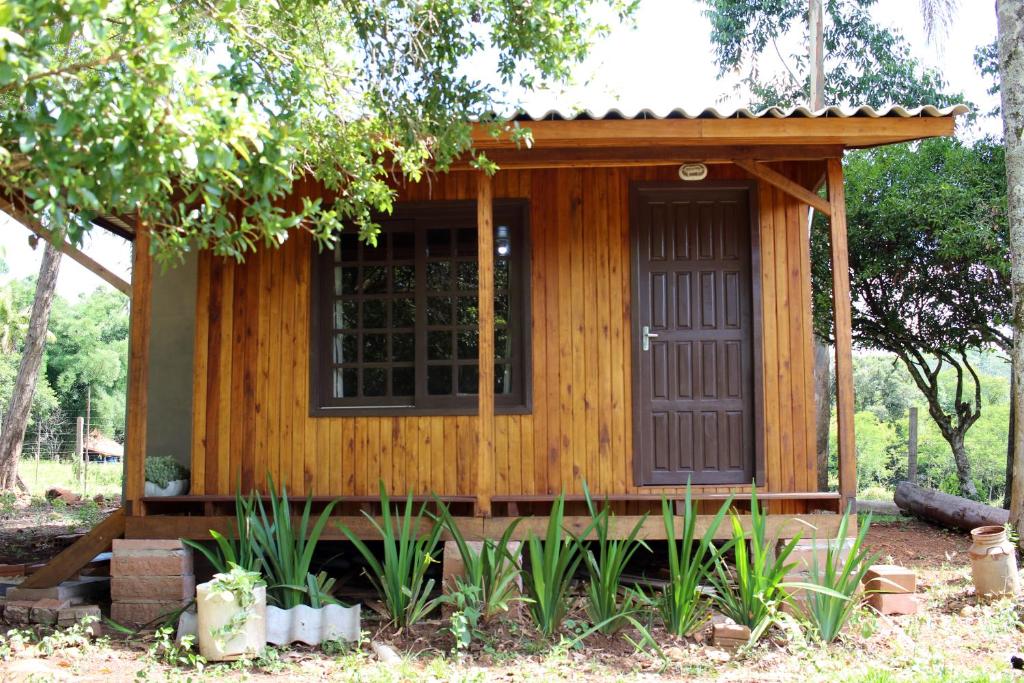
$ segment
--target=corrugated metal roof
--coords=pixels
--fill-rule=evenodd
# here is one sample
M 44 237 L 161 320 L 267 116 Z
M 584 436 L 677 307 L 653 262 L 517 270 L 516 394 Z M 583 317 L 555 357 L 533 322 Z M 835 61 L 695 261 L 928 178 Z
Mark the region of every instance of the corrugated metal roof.
M 813 110 L 803 106 L 788 108 L 772 107 L 756 111 L 744 107 L 722 112 L 712 106 L 697 112 L 689 112 L 681 108 L 674 108 L 666 111 L 644 108 L 631 112 L 615 108 L 599 111 L 588 109 L 550 109 L 543 111 L 520 110 L 513 118 L 519 121 L 568 120 L 631 120 L 654 119 L 717 119 L 852 118 L 857 117 L 872 118 L 895 117 L 901 118 L 924 117 L 936 118 L 956 116 L 969 113 L 969 108 L 962 104 L 940 108 L 930 105 L 909 108 L 894 105 L 877 110 L 869 106 L 850 108 L 834 106 Z

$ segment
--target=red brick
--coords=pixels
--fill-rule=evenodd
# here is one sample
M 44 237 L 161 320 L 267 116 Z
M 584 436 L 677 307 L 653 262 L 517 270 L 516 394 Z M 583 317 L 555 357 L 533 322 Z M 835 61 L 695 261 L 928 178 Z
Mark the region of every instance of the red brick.
M 110 566 L 110 575 L 115 576 L 181 576 L 193 574 L 193 557 L 191 553 L 183 550 L 160 550 L 158 551 L 136 551 L 128 553 L 118 553 L 113 555 Z
M 185 576 L 116 576 L 111 579 L 111 598 L 115 601 L 156 601 L 190 599 L 195 596 L 195 578 L 191 575 Z
M 868 604 L 877 611 L 884 615 L 909 615 L 917 613 L 919 606 L 918 598 L 914 594 L 898 593 L 874 593 L 869 595 L 868 600 Z
M 178 611 L 185 605 L 187 601 L 164 601 L 158 602 L 152 601 L 150 602 L 114 602 L 111 607 L 111 619 L 116 623 L 127 626 L 158 625 L 157 620 Z
M 865 574 L 864 581 L 866 591 L 878 593 L 914 593 L 916 589 L 916 576 L 913 570 L 903 567 L 892 565 L 872 565 Z

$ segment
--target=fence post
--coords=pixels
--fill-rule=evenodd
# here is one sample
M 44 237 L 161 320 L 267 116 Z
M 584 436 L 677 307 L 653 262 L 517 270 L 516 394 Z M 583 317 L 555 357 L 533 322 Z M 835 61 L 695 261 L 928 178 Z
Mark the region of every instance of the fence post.
M 80 489 L 84 491 L 84 470 L 82 461 L 84 450 L 84 440 L 83 436 L 84 428 L 84 418 L 80 416 L 76 418 L 75 443 L 75 455 L 79 476 Z
M 918 445 L 918 409 L 912 406 L 909 411 L 908 448 L 908 480 L 912 483 L 917 484 L 917 467 Z

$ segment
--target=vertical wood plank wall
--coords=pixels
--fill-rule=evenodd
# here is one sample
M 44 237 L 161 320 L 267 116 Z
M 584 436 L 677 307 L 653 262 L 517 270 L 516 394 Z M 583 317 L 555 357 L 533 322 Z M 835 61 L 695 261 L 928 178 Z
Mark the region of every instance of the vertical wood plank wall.
M 391 493 L 473 494 L 476 480 L 477 420 L 472 416 L 408 417 L 309 417 L 309 300 L 311 243 L 309 236 L 297 233 L 278 250 L 262 250 L 240 265 L 205 254 L 200 260 L 194 373 L 193 494 L 232 494 L 238 486 L 263 488 L 267 471 L 292 491 L 324 495 L 375 495 L 382 479 Z M 494 197 L 531 199 L 533 414 L 496 416 L 493 495 L 581 492 L 584 479 L 598 493 L 658 492 L 665 489 L 635 487 L 632 481 L 629 184 L 634 181 L 675 179 L 675 167 L 501 171 L 494 179 Z M 809 266 L 806 207 L 763 182 L 759 187 L 762 303 L 765 491 L 811 491 L 816 487 Z M 475 199 L 472 174 L 458 172 L 401 189 L 403 200 Z M 735 166 L 711 166 L 710 178 L 746 178 Z M 774 503 L 774 512 L 801 512 L 800 503 Z

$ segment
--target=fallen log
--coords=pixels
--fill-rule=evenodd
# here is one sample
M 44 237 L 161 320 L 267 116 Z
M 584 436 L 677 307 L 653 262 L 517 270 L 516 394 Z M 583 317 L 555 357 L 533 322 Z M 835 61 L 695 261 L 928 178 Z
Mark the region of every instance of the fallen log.
M 902 510 L 892 501 L 871 501 L 858 499 L 856 502 L 856 511 L 859 513 L 871 513 L 875 515 L 898 515 L 903 514 Z
M 894 497 L 895 502 L 899 508 L 916 517 L 948 527 L 968 531 L 981 526 L 994 525 L 1003 525 L 1008 522 L 1009 515 L 1008 511 L 961 497 L 926 488 L 905 481 L 898 484 Z

